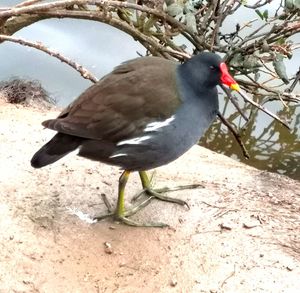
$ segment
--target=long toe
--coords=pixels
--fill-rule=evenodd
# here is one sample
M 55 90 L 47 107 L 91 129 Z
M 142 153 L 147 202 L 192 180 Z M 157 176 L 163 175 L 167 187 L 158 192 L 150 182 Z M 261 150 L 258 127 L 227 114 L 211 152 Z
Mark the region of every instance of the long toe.
M 170 226 L 164 223 L 157 222 L 140 223 L 130 219 L 128 217 L 124 216 L 120 216 L 114 213 L 107 213 L 109 214 L 97 216 L 92 219 L 95 220 L 100 221 L 102 220 L 110 217 L 114 219 L 116 222 L 131 226 L 138 227 L 157 227 L 162 228 Z M 130 214 L 130 211 L 126 213 L 126 214 Z
M 163 195 L 164 194 L 160 192 L 150 188 L 146 188 L 145 193 L 153 199 L 155 198 L 156 199 L 163 201 L 165 201 L 178 204 L 184 206 L 188 206 L 186 207 L 190 208 L 188 203 L 185 201 L 180 199 L 167 196 Z
M 169 202 L 170 202 L 189 207 L 189 205 L 186 201 L 176 198 L 168 196 L 165 196 L 164 193 L 168 192 L 172 192 L 182 190 L 192 189 L 199 188 L 203 188 L 203 185 L 199 184 L 193 184 L 191 185 L 184 185 L 171 188 L 166 187 L 158 189 L 154 189 L 150 187 L 147 187 L 143 189 L 143 190 L 133 197 L 131 201 L 135 202 L 144 195 L 148 196 L 149 200 L 156 199 Z
M 167 224 L 158 222 L 158 223 L 153 222 L 145 223 L 140 223 L 132 220 L 126 217 L 115 217 L 115 220 L 118 222 L 120 222 L 127 225 L 137 227 L 156 227 L 160 228 L 169 227 Z
M 102 198 L 108 210 L 108 212 L 109 213 L 93 217 L 93 220 L 100 221 L 108 218 L 112 218 L 117 222 L 125 224 L 130 226 L 141 227 L 160 227 L 158 228 L 168 227 L 168 225 L 167 224 L 158 222 L 158 223 L 153 222 L 145 223 L 139 223 L 135 221 L 128 218 L 129 217 L 133 215 L 148 205 L 151 201 L 151 197 L 149 197 L 140 203 L 133 207 L 124 211 L 124 213 L 119 213 L 119 211 L 116 207 L 115 211 L 112 211 L 112 207 L 105 195 L 102 195 Z

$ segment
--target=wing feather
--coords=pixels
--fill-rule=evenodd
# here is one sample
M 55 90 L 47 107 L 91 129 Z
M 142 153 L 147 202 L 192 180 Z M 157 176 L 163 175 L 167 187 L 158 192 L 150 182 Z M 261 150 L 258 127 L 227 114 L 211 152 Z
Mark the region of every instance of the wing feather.
M 177 63 L 157 57 L 144 57 L 129 61 L 115 68 L 113 72 L 107 75 L 84 92 L 55 119 L 44 121 L 43 125 L 48 128 L 64 133 L 76 136 L 87 138 L 116 142 L 125 138 L 133 137 L 140 133 L 149 122 L 165 120 L 170 117 L 176 110 L 181 103 L 176 86 L 176 69 Z

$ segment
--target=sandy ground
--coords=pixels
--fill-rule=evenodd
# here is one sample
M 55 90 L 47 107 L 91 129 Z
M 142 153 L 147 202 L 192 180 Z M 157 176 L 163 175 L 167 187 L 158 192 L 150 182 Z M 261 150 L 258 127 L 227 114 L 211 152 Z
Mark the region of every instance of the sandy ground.
M 156 187 L 200 183 L 202 188 L 173 192 L 173 196 L 189 201 L 190 210 L 173 204 L 155 201 L 133 218 L 140 221 L 162 221 L 169 224 L 171 228 L 136 228 L 120 225 L 110 220 L 92 224 L 80 219 L 78 215 L 92 216 L 107 211 L 100 196 L 103 192 L 115 204 L 120 169 L 79 158 L 72 154 L 53 165 L 40 170 L 33 170 L 29 163 L 32 154 L 54 133 L 41 128 L 40 122 L 47 118 L 57 116 L 55 111 L 43 111 L 6 104 L 0 101 L 0 154 L 1 158 L 0 187 L 0 292 L 211 292 L 300 292 L 300 183 L 279 175 L 262 172 L 200 147 L 195 147 L 175 162 L 156 170 L 155 177 Z M 130 198 L 141 189 L 138 176 L 134 175 L 129 181 L 127 191 L 128 206 Z

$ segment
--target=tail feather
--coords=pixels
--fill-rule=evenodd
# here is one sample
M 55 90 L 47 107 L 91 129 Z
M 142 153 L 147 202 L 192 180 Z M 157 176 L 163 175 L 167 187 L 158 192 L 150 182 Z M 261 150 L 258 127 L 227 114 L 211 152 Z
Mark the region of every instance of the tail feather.
M 69 135 L 61 133 L 57 133 L 52 139 L 39 150 L 35 153 L 31 160 L 31 166 L 35 168 L 40 168 L 53 163 L 60 159 L 80 146 L 80 145 L 84 139 L 79 137 Z

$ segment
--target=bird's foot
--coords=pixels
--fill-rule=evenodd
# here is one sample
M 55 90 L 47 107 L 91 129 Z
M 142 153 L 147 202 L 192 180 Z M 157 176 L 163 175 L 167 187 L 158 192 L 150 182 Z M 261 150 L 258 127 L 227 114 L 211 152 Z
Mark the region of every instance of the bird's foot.
M 161 228 L 168 227 L 168 225 L 164 223 L 157 223 L 153 222 L 145 223 L 139 223 L 128 218 L 124 216 L 123 217 L 118 216 L 114 219 L 118 222 L 120 222 L 130 226 L 139 227 L 157 227 Z
M 144 188 L 142 191 L 132 198 L 132 202 L 134 202 L 139 199 L 142 195 L 146 195 L 148 196 L 148 200 L 150 201 L 155 198 L 164 201 L 175 203 L 181 205 L 186 206 L 190 208 L 187 202 L 183 200 L 163 195 L 163 193 L 177 191 L 179 190 L 192 189 L 198 188 L 203 186 L 199 184 L 194 184 L 190 185 L 187 185 L 179 186 L 172 188 L 168 188 L 168 187 L 157 189 L 153 189 L 149 187 Z
M 107 214 L 94 217 L 93 220 L 100 221 L 107 218 L 111 217 L 117 222 L 119 222 L 130 226 L 141 227 L 158 227 L 162 228 L 164 227 L 168 227 L 168 225 L 163 223 L 155 223 L 151 222 L 147 223 L 139 223 L 135 221 L 128 218 L 129 217 L 133 215 L 146 206 L 150 203 L 151 199 L 150 197 L 145 200 L 132 208 L 120 213 L 117 209 L 113 211 L 112 207 L 106 196 L 102 193 L 102 198 L 108 210 Z

